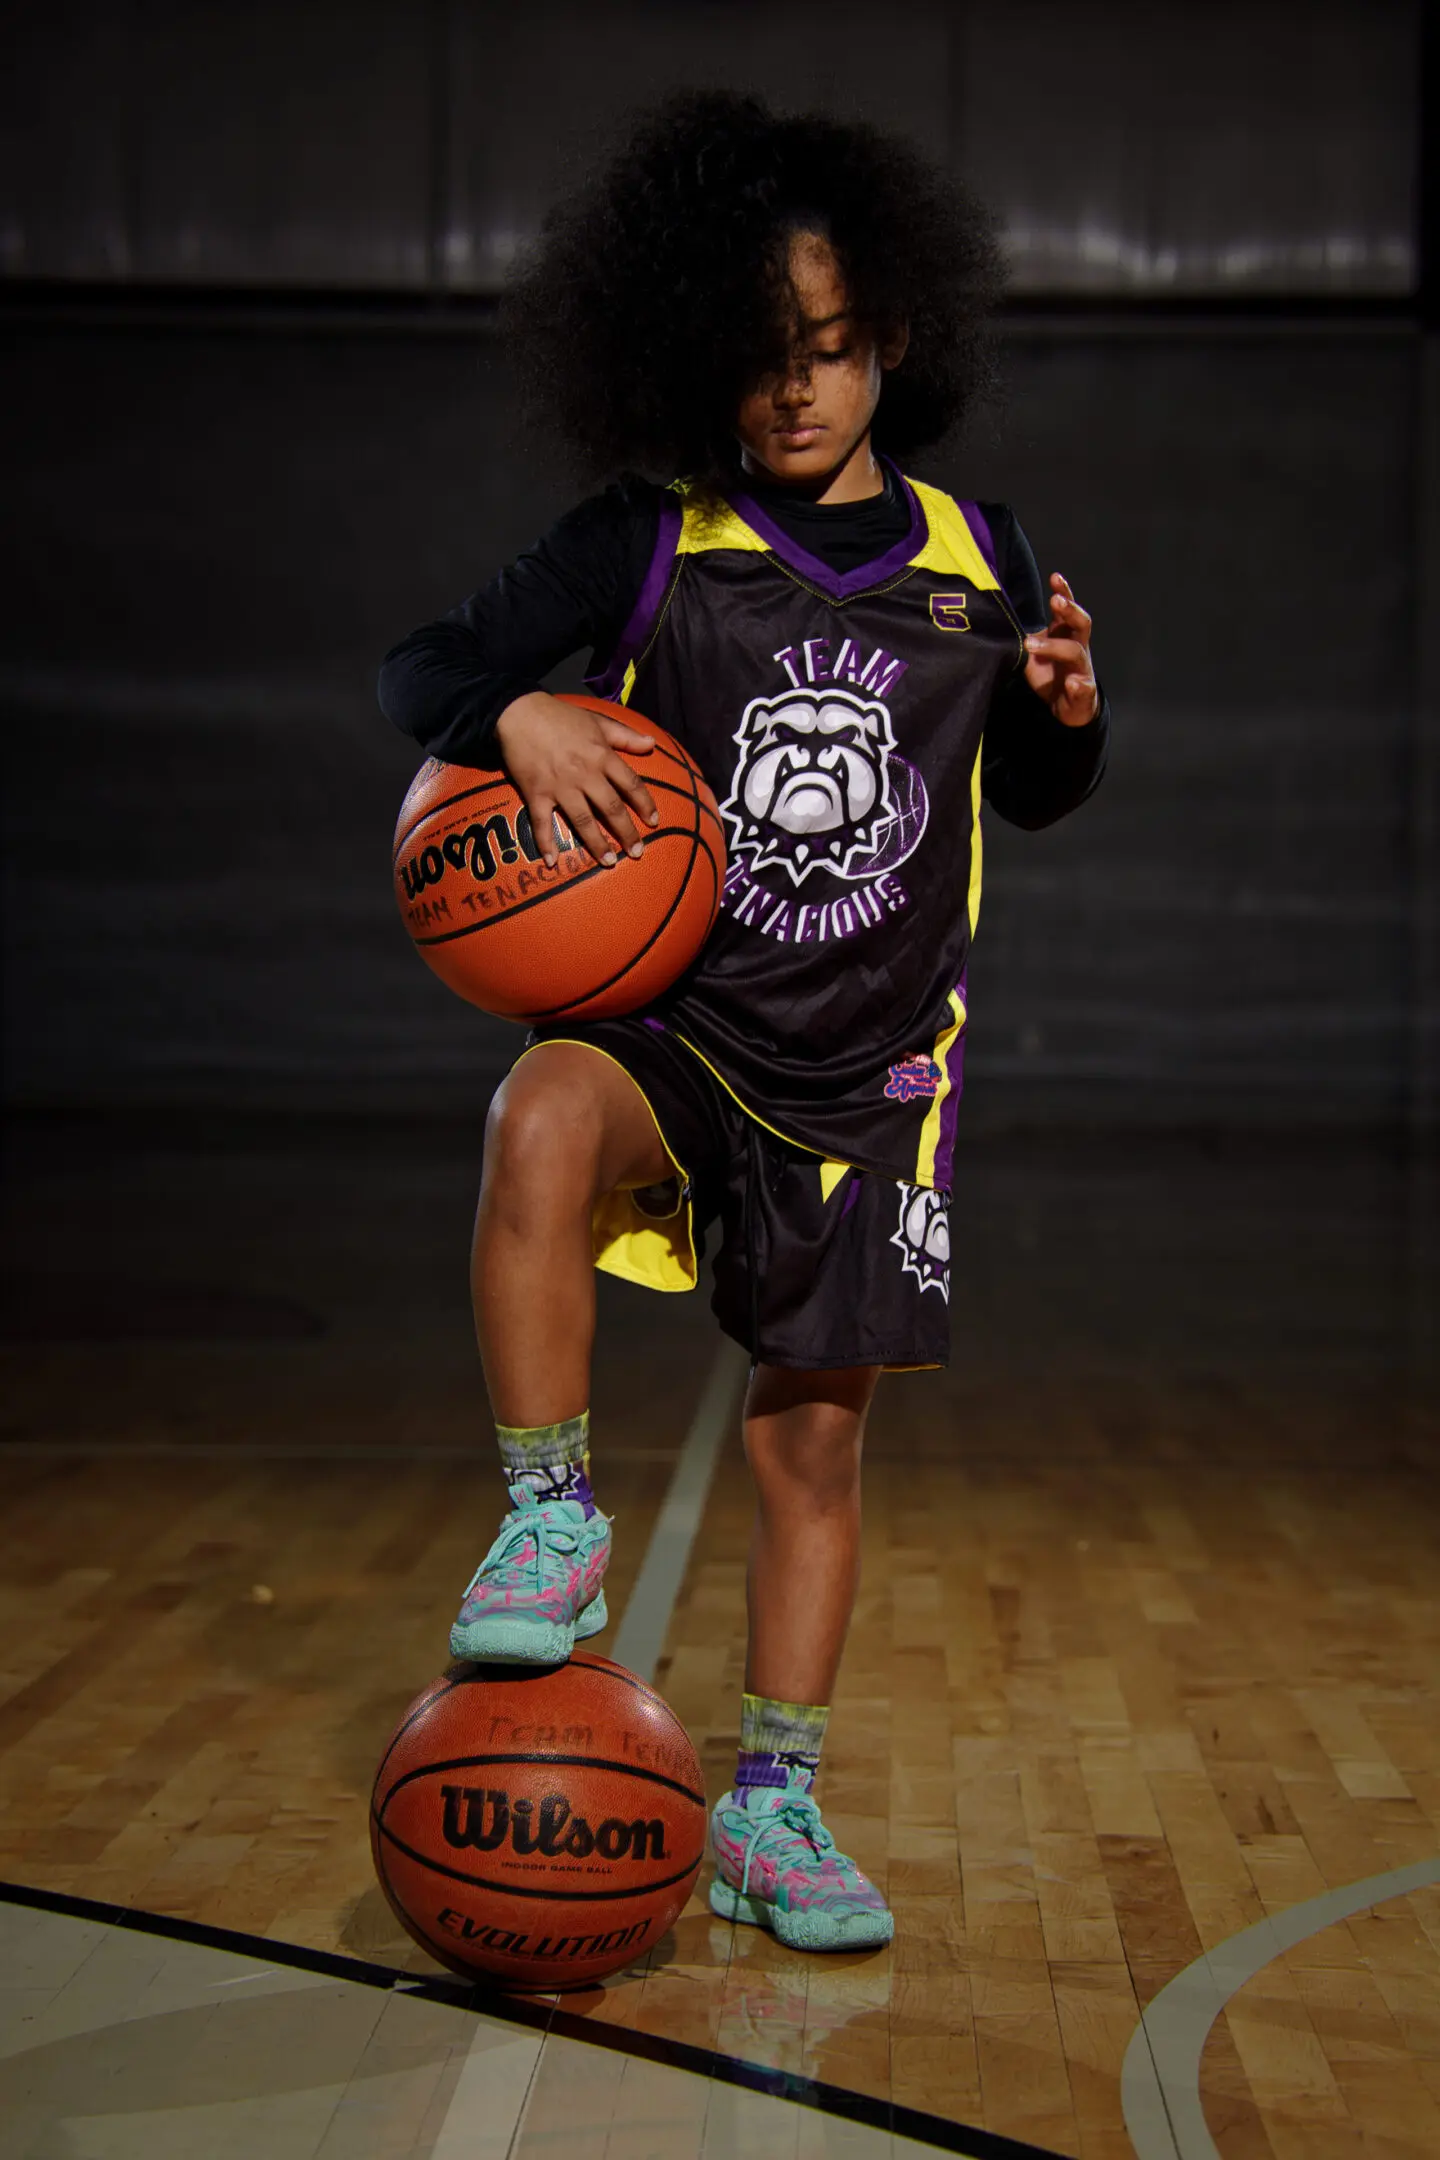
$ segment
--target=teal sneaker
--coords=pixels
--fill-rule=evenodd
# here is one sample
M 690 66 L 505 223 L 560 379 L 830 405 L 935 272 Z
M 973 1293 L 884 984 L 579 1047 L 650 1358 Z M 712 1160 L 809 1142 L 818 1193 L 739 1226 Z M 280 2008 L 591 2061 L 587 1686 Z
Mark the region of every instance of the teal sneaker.
M 469 1584 L 449 1637 L 452 1658 L 480 1661 L 562 1664 L 570 1657 L 575 1641 L 597 1634 L 609 1622 L 602 1583 L 611 1550 L 610 1520 L 598 1511 L 587 1517 L 579 1501 L 564 1500 L 518 1507 L 504 1518 L 498 1535 Z
M 767 1927 L 787 1947 L 810 1951 L 868 1949 L 891 1941 L 895 1922 L 879 1892 L 850 1858 L 838 1851 L 805 1784 L 805 1772 L 791 1769 L 787 1787 L 760 1786 L 728 1792 L 713 1811 L 710 1833 L 718 1867 L 709 1889 L 710 1909 L 724 1919 Z

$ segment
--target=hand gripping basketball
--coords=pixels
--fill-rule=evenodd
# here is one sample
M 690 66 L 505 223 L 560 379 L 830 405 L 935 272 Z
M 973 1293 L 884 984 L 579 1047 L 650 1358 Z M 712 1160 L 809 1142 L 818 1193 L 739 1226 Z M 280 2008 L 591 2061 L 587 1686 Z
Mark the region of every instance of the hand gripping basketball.
M 654 742 L 648 751 L 629 750 L 657 814 L 657 824 L 637 833 L 639 855 L 622 854 L 612 868 L 597 862 L 557 813 L 558 859 L 547 865 L 520 791 L 511 776 L 426 760 L 407 794 L 397 824 L 393 854 L 395 891 L 403 921 L 426 963 L 458 995 L 496 1016 L 525 1021 L 606 1017 L 642 1009 L 659 997 L 696 958 L 717 916 L 725 866 L 723 834 L 713 794 L 685 749 L 662 728 L 605 700 L 584 696 L 564 700 L 634 725 Z
M 541 691 L 523 695 L 508 706 L 496 723 L 495 739 L 504 767 L 522 794 L 544 861 L 553 868 L 559 853 L 554 821 L 557 814 L 596 860 L 613 867 L 622 848 L 637 858 L 641 852 L 640 827 L 659 823 L 653 800 L 631 759 L 649 753 L 654 738 L 636 729 L 627 710 Z

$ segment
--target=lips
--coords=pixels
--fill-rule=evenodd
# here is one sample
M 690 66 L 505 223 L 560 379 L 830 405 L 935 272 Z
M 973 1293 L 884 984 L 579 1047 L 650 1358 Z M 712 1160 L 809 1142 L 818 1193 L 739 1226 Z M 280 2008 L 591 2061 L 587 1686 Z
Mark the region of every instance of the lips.
M 776 438 L 788 448 L 804 448 L 816 441 L 825 431 L 820 425 L 807 425 L 791 428 L 779 428 L 774 431 Z

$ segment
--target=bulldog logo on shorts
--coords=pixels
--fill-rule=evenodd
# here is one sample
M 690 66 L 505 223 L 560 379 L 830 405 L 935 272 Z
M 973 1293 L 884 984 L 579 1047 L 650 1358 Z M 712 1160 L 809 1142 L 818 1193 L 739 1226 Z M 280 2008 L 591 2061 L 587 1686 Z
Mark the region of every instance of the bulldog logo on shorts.
M 950 1196 L 942 1191 L 913 1186 L 902 1186 L 898 1228 L 889 1241 L 902 1252 L 902 1272 L 914 1276 L 922 1291 L 937 1289 L 948 1305 L 950 1245 L 948 1218 Z
M 852 881 L 870 878 L 903 862 L 918 845 L 928 819 L 928 799 L 918 771 L 898 755 L 889 710 L 881 701 L 828 686 L 752 700 L 734 737 L 740 751 L 730 793 L 720 807 L 733 832 L 733 852 L 748 856 L 752 873 L 772 864 L 782 867 L 796 886 L 818 868 Z

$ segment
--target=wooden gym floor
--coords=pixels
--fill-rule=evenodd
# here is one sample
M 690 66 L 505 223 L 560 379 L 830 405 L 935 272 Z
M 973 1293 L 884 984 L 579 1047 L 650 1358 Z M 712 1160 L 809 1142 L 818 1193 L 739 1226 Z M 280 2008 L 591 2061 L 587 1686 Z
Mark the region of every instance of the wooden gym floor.
M 1 1907 L 0 2156 L 169 2154 L 622 2156 L 896 2154 L 925 2148 L 1181 2160 L 1417 2160 L 1440 2152 L 1440 1429 L 1427 1361 L 1424 1199 L 1400 1162 L 1358 1140 L 972 1139 L 960 1169 L 956 1355 L 950 1374 L 886 1380 L 870 1435 L 863 1589 L 822 1774 L 828 1821 L 892 1897 L 899 1931 L 889 1954 L 810 1961 L 714 1921 L 699 1898 L 646 1966 L 520 2024 L 444 1985 L 386 1994 L 355 1982 L 362 1965 L 435 1973 L 391 1919 L 370 1877 L 365 1808 L 376 1752 L 400 1708 L 443 1663 L 447 1622 L 501 1505 L 464 1303 L 464 1257 L 479 1130 L 69 1119 L 32 1122 L 11 1138 L 0 1496 L 0 1877 L 45 1897 Z M 718 1344 L 704 1303 L 606 1287 L 595 1394 L 597 1486 L 617 1525 L 610 1609 L 622 1616 Z M 732 1420 L 656 1673 L 701 1749 L 712 1794 L 728 1783 L 742 1667 L 746 1483 Z M 95 2038 L 112 2017 L 152 2053 L 142 2074 Z M 110 1906 L 178 1923 L 162 1940 L 107 1925 Z M 306 2016 L 330 2036 L 291 2061 Z

